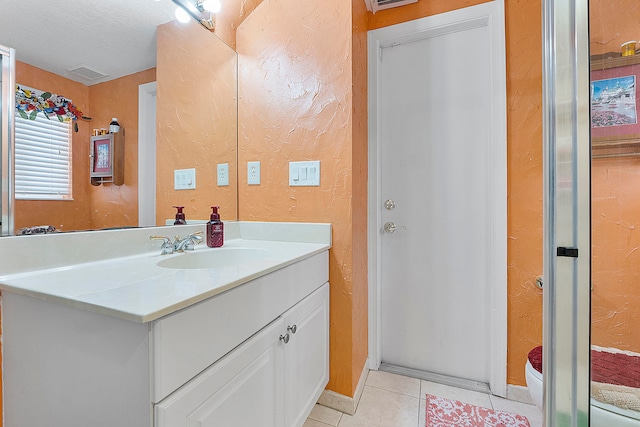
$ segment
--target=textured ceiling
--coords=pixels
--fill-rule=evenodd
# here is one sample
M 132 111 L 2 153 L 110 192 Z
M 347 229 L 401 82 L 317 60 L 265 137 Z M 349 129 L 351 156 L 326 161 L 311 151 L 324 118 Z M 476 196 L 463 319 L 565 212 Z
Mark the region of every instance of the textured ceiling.
M 0 0 L 0 44 L 15 49 L 18 60 L 88 85 L 95 84 L 154 67 L 156 62 L 156 27 L 174 19 L 175 4 L 169 0 Z M 83 78 L 67 71 L 82 66 L 108 76 L 95 80 Z

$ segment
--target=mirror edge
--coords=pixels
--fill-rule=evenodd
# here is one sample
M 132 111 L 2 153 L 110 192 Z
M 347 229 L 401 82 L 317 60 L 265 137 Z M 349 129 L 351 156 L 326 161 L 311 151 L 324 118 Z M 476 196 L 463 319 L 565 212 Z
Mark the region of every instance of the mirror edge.
M 0 205 L 2 216 L 0 222 L 0 236 L 4 236 L 13 235 L 14 223 L 14 186 L 12 177 L 13 173 L 13 157 L 14 143 L 13 132 L 15 108 L 15 50 L 0 45 L 1 84 L 0 92 L 2 99 L 2 105 L 7 106 L 7 111 L 3 112 L 0 106 L 0 192 L 1 196 Z

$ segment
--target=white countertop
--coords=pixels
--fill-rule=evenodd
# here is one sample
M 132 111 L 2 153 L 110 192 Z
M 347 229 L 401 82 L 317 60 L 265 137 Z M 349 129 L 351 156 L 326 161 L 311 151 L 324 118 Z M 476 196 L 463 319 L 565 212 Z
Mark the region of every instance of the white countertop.
M 78 308 L 109 315 L 136 322 L 149 322 L 279 269 L 327 250 L 331 247 L 330 238 L 330 225 L 321 233 L 326 235 L 322 238 L 293 238 L 306 241 L 282 241 L 283 224 L 276 225 L 275 235 L 265 231 L 271 227 L 249 223 L 246 234 L 251 234 L 252 239 L 242 238 L 225 239 L 224 248 L 252 248 L 270 251 L 268 256 L 248 264 L 209 269 L 178 269 L 159 267 L 156 262 L 172 257 L 190 256 L 190 252 L 161 256 L 158 242 L 154 242 L 158 251 L 139 254 L 78 263 L 70 263 L 39 269 L 31 269 L 6 275 L 0 275 L 0 289 L 4 292 L 11 292 L 65 304 Z M 219 250 L 202 244 L 196 246 L 194 253 Z M 305 236 L 295 232 L 296 223 L 292 235 Z M 242 236 L 242 224 L 240 233 L 229 233 Z M 292 228 L 285 227 L 290 233 Z M 128 233 L 124 230 L 119 233 Z

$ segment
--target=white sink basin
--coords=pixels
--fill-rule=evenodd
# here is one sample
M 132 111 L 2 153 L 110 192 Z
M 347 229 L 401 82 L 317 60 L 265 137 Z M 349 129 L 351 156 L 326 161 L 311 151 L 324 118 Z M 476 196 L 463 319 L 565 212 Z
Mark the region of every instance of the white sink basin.
M 239 265 L 246 265 L 269 257 L 270 252 L 264 249 L 248 248 L 222 248 L 204 249 L 170 256 L 157 262 L 157 265 L 164 268 L 183 269 L 198 269 L 221 268 Z

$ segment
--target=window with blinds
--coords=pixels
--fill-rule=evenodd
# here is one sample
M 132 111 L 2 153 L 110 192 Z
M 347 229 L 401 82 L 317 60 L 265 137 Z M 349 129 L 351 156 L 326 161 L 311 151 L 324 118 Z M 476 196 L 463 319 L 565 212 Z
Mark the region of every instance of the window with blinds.
M 24 119 L 17 114 L 15 118 L 15 195 L 16 199 L 58 200 L 71 198 L 71 133 L 72 121 L 61 122 L 55 117 L 48 119 L 42 114 L 38 114 L 35 120 Z

